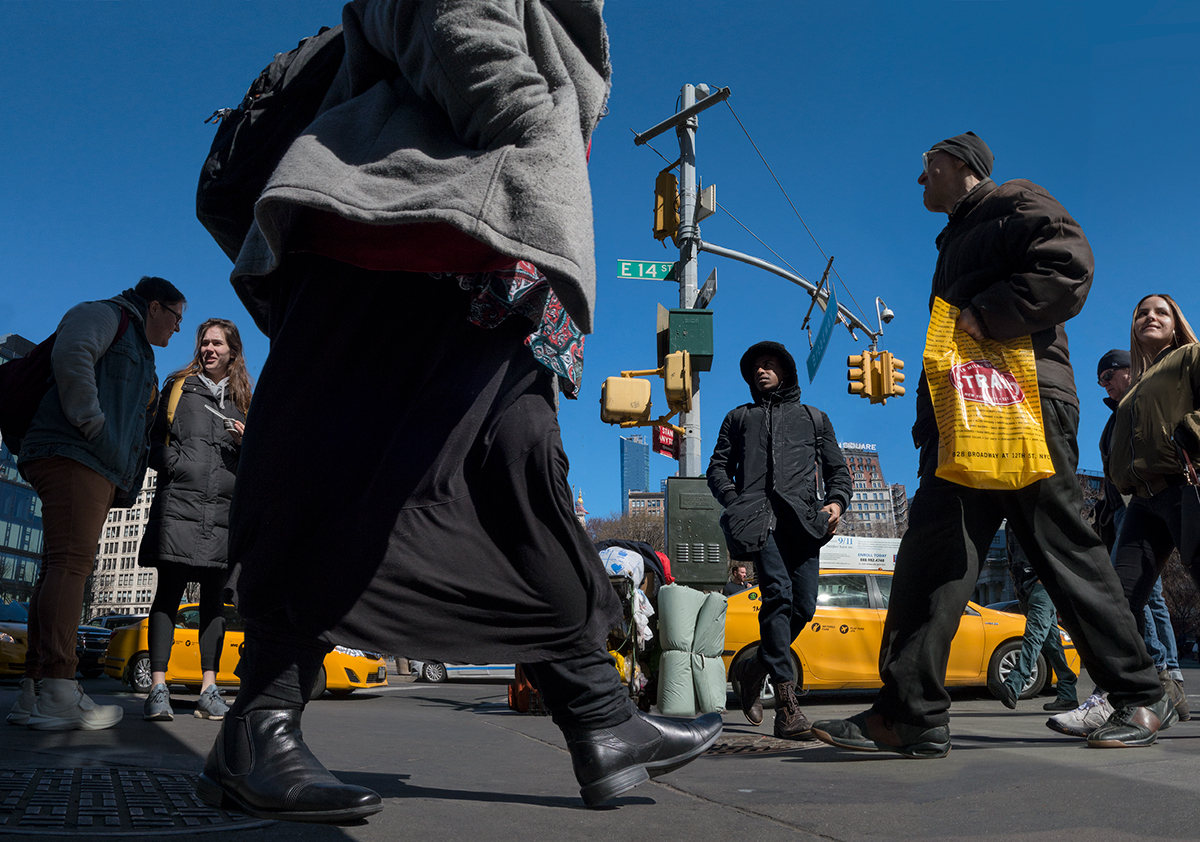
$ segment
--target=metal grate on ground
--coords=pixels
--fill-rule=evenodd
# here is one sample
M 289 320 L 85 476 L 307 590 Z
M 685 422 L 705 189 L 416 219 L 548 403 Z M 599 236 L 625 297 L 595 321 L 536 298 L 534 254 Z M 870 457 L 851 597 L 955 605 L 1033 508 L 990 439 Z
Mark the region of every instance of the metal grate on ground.
M 824 747 L 825 743 L 815 740 L 796 741 L 792 740 L 785 740 L 767 736 L 749 735 L 742 736 L 726 734 L 706 752 L 705 757 L 716 757 L 743 756 L 750 754 L 784 754 Z
M 251 818 L 239 813 L 213 808 L 203 803 L 194 792 L 195 775 L 176 771 L 126 769 L 98 766 L 68 768 L 0 768 L 0 835 L 12 834 L 24 836 L 62 835 L 76 832 L 118 838 L 223 831 L 261 827 L 274 822 Z

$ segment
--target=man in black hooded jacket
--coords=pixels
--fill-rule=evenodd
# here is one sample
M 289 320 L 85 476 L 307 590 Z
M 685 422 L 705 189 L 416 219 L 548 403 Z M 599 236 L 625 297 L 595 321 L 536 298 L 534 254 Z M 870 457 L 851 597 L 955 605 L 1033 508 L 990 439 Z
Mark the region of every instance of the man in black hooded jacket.
M 759 616 L 761 639 L 757 657 L 740 661 L 730 670 L 744 714 L 753 725 L 763 720 L 760 691 L 769 673 L 776 689 L 775 736 L 787 739 L 805 739 L 812 728 L 797 705 L 790 645 L 815 613 L 820 547 L 832 537 L 851 497 L 852 481 L 826 413 L 801 403 L 795 362 L 783 344 L 762 341 L 750 347 L 741 358 L 740 370 L 751 390 L 753 402 L 733 409 L 725 418 L 707 472 L 709 488 L 726 509 L 721 521 L 732 556 L 753 560 L 763 597 Z

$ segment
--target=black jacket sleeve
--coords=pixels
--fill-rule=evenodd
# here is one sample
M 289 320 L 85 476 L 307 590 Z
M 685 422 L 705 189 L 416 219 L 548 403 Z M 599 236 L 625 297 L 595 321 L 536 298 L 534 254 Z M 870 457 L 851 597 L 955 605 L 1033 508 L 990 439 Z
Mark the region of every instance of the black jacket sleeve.
M 736 417 L 739 411 L 735 409 L 727 414 L 721 425 L 720 432 L 706 472 L 709 487 L 713 495 L 724 507 L 728 507 L 738 496 L 737 479 L 741 469 L 744 441 Z
M 839 503 L 843 515 L 848 509 L 850 500 L 852 496 L 853 482 L 842 452 L 838 446 L 836 434 L 826 414 L 819 410 L 824 431 L 821 438 L 821 451 L 818 456 L 821 461 L 825 495 L 824 505 L 834 502 Z
M 1014 197 L 1012 211 L 1003 221 L 998 244 L 1016 271 L 974 296 L 971 302 L 991 338 L 1003 341 L 1053 328 L 1077 315 L 1084 305 L 1092 282 L 1094 263 L 1093 253 L 1081 227 L 1053 197 L 1031 184 Z

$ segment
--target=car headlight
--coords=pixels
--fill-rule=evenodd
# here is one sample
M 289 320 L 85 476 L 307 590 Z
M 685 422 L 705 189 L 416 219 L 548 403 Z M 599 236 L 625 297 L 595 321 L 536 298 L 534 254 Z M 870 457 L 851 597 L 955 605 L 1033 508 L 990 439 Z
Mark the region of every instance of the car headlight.
M 362 650 L 339 646 L 335 646 L 334 651 L 353 657 L 364 657 L 364 654 Z
M 1060 630 L 1061 636 L 1063 643 L 1072 643 L 1072 639 L 1068 632 L 1064 630 Z
M 0 632 L 0 642 L 9 643 L 14 643 L 15 639 L 8 633 Z

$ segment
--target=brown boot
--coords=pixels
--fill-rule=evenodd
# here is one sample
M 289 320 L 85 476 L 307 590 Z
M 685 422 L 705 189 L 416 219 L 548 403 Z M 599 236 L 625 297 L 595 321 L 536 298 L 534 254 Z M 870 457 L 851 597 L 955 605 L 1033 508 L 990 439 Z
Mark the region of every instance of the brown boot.
M 800 710 L 795 692 L 794 682 L 780 682 L 775 685 L 776 700 L 774 730 L 774 736 L 781 739 L 796 740 L 813 739 L 811 723 Z
M 730 671 L 731 683 L 735 684 L 737 699 L 746 718 L 752 725 L 760 725 L 764 719 L 761 697 L 761 691 L 768 672 L 756 656 L 740 660 Z

